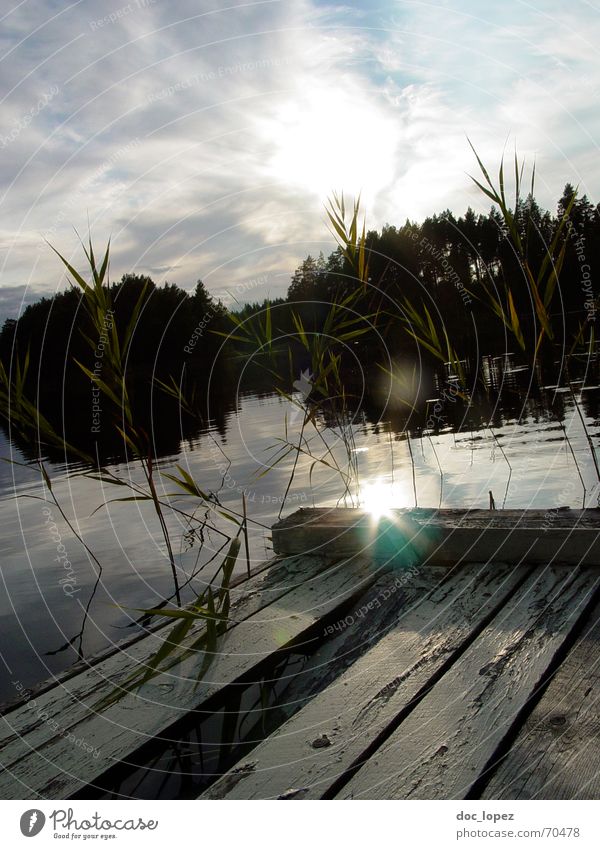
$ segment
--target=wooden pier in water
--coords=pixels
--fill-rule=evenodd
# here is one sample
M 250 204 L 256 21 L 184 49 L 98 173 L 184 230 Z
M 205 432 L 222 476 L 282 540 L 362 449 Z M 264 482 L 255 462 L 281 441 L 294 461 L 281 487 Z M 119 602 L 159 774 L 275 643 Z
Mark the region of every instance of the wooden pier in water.
M 357 510 L 304 509 L 273 527 L 274 557 L 231 591 L 230 623 L 201 682 L 195 677 L 204 655 L 196 653 L 106 707 L 97 707 L 157 650 L 172 624 L 90 664 L 5 711 L 0 720 L 0 799 L 118 798 L 136 794 L 131 776 L 158 769 L 153 752 L 177 745 L 183 796 L 213 799 L 488 799 L 600 799 L 600 510 L 499 511 L 399 510 L 378 519 Z M 238 749 L 229 745 L 209 768 L 200 763 L 181 729 L 205 720 L 219 703 L 235 726 L 241 695 L 266 681 L 280 692 L 261 725 L 259 709 L 248 709 L 256 728 Z M 285 663 L 292 654 L 303 659 L 297 671 Z M 192 644 L 204 626 L 200 621 L 186 639 Z M 201 781 L 184 780 L 188 770 Z

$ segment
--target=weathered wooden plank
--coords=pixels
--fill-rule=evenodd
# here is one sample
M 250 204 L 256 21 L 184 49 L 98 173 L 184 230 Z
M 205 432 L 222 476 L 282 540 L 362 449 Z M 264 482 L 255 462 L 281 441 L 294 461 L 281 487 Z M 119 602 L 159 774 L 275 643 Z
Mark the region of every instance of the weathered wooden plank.
M 173 626 L 173 622 L 169 621 L 160 629 L 148 633 L 142 640 L 122 646 L 119 653 L 111 655 L 99 663 L 94 663 L 70 680 L 61 682 L 49 692 L 44 692 L 39 696 L 34 693 L 38 708 L 45 710 L 50 718 L 60 717 L 66 723 L 71 713 L 79 710 L 83 713 L 94 703 L 112 690 L 114 681 L 121 680 L 140 664 L 144 663 L 160 645 Z M 244 584 L 233 589 L 231 593 L 231 618 L 233 627 L 240 621 L 248 618 L 285 594 L 316 575 L 335 561 L 331 558 L 295 556 L 272 561 L 272 570 L 262 571 Z M 5 714 L 11 718 L 5 723 L 0 716 L 0 758 L 8 757 L 6 747 L 10 741 L 39 730 L 47 729 L 47 725 L 31 715 L 31 706 L 25 704 Z M 204 624 L 200 622 L 190 632 L 182 646 L 190 645 L 204 629 Z M 32 738 L 37 746 L 40 741 L 36 738 Z
M 546 691 L 528 718 L 482 794 L 481 799 L 600 799 L 600 602 L 593 610 L 581 636 L 558 669 Z
M 47 798 L 64 798 L 173 722 L 183 713 L 191 710 L 223 686 L 231 682 L 286 644 L 300 636 L 322 616 L 337 608 L 356 592 L 367 587 L 378 575 L 372 564 L 360 559 L 344 562 L 325 568 L 322 558 L 307 558 L 297 563 L 296 584 L 286 574 L 283 579 L 285 590 L 273 593 L 270 587 L 248 601 L 244 611 L 246 617 L 221 638 L 217 655 L 203 681 L 197 686 L 194 671 L 202 664 L 202 654 L 155 678 L 135 694 L 125 694 L 120 702 L 99 713 L 92 710 L 95 704 L 130 674 L 135 658 L 128 654 L 120 670 L 114 657 L 110 664 L 111 680 L 104 678 L 106 671 L 95 667 L 87 672 L 82 687 L 86 704 L 72 703 L 73 690 L 58 699 L 51 692 L 2 718 L 8 730 L 0 759 L 5 771 L 0 778 L 0 795 L 4 798 L 21 798 L 24 794 Z M 136 647 L 137 662 L 142 664 L 149 654 L 140 654 L 142 643 Z M 307 572 L 301 580 L 299 572 L 303 569 Z M 89 754 L 83 749 L 84 745 L 93 751 Z M 53 727 L 56 723 L 60 729 L 59 735 Z
M 343 674 L 255 750 L 233 771 L 221 779 L 204 794 L 205 798 L 259 799 L 285 797 L 294 792 L 299 798 L 321 798 L 342 774 L 346 772 L 397 716 L 409 707 L 417 695 L 423 692 L 485 621 L 504 604 L 519 583 L 527 578 L 530 570 L 501 564 L 470 565 L 451 574 L 442 585 L 415 599 L 409 597 L 399 606 L 393 628 Z M 331 745 L 318 745 L 324 734 Z
M 129 649 L 152 633 L 165 631 L 172 627 L 173 623 L 165 621 L 165 617 L 147 626 L 144 631 L 112 641 L 110 645 L 96 653 L 76 661 L 66 669 L 28 688 L 26 697 L 19 696 L 0 703 L 0 716 L 16 710 L 32 697 L 38 696 L 89 669 L 93 666 L 104 661 L 125 649 Z M 255 592 L 257 581 L 263 581 L 267 572 L 269 576 L 277 575 L 279 563 L 286 569 L 286 564 L 295 561 L 298 557 L 288 557 L 276 556 L 252 567 L 250 576 L 240 575 L 233 578 L 231 584 L 231 604 L 235 604 L 247 595 Z
M 386 572 L 360 597 L 355 606 L 347 611 L 343 618 L 324 627 L 321 636 L 323 640 L 301 669 L 285 680 L 285 688 L 276 704 L 265 710 L 257 711 L 256 733 L 248 732 L 248 739 L 261 740 L 274 731 L 339 677 L 362 655 L 368 651 L 393 628 L 397 626 L 402 613 L 449 578 L 448 569 L 428 566 L 417 569 L 397 570 Z
M 567 574 L 561 568 L 540 568 L 495 618 L 410 715 L 359 770 L 339 794 L 341 798 L 446 799 L 465 798 L 523 707 L 534 692 L 560 647 L 600 584 L 599 569 L 578 570 Z
M 566 507 L 539 509 L 508 509 L 504 510 L 445 508 L 416 508 L 394 508 L 386 512 L 393 516 L 407 516 L 416 522 L 451 527 L 461 526 L 476 528 L 496 527 L 507 528 L 518 526 L 533 528 L 556 527 L 569 530 L 575 527 L 585 529 L 600 530 L 600 508 L 573 509 Z M 302 507 L 274 525 L 279 530 L 305 525 L 318 524 L 341 527 L 354 520 L 355 516 L 371 517 L 368 511 L 352 508 Z
M 433 563 L 452 565 L 463 561 L 482 562 L 489 560 L 546 564 L 554 562 L 566 565 L 596 565 L 600 560 L 600 511 L 596 509 L 582 510 L 469 511 L 420 509 L 392 510 L 389 516 L 375 520 L 368 512 L 352 509 L 303 508 L 272 527 L 274 551 L 288 555 L 302 552 L 339 554 L 345 556 L 367 551 L 375 558 L 415 558 Z
M 165 735 L 173 742 L 161 745 L 162 734 L 128 760 L 141 765 L 140 769 L 119 767 L 103 776 L 74 798 L 92 798 L 96 787 L 120 794 L 124 798 L 138 787 L 146 798 L 154 794 L 162 772 L 167 795 L 182 793 L 188 798 L 201 793 L 207 785 L 206 776 L 222 772 L 235 764 L 235 740 L 254 741 L 254 745 L 271 733 L 350 664 L 383 634 L 380 630 L 397 619 L 397 603 L 402 594 L 409 592 L 421 594 L 439 580 L 439 572 L 447 577 L 447 570 L 428 569 L 400 575 L 384 574 L 363 594 L 353 607 L 349 605 L 333 619 L 317 623 L 314 630 L 314 640 L 292 653 L 289 665 L 284 661 L 261 672 L 261 699 L 257 687 L 248 688 L 247 683 L 218 694 L 219 703 L 229 712 L 221 727 L 218 716 L 201 715 L 194 712 L 180 725 L 169 728 Z M 379 615 L 365 617 L 370 600 Z M 354 617 L 362 623 L 360 628 L 347 627 Z M 201 779 L 198 773 L 201 764 L 205 778 Z M 205 711 L 213 707 L 206 703 L 202 706 Z M 235 719 L 239 703 L 240 715 Z M 198 745 L 200 740 L 204 740 L 204 747 Z M 237 759 L 244 756 L 238 750 Z M 232 728 L 239 728 L 239 736 Z

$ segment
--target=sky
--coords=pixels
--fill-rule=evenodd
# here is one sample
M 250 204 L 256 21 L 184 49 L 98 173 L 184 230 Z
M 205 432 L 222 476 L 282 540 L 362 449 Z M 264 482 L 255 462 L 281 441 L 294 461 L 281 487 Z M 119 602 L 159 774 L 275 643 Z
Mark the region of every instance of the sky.
M 0 13 L 1 94 L 0 113 L 0 318 L 17 315 L 26 304 L 69 285 L 49 242 L 78 267 L 83 267 L 80 238 L 91 232 L 98 253 L 111 238 L 111 278 L 133 271 L 192 290 L 198 279 L 227 304 L 283 295 L 294 270 L 307 255 L 333 250 L 323 205 L 331 191 L 360 192 L 369 228 L 418 220 L 447 208 L 461 215 L 468 206 L 485 213 L 489 205 L 468 178 L 477 171 L 467 136 L 490 166 L 497 169 L 503 149 L 536 163 L 536 196 L 542 205 L 553 210 L 566 182 L 575 184 L 595 202 L 600 201 L 600 9 L 587 0 L 485 3 L 468 0 L 327 3 L 322 0 L 263 0 L 232 4 L 186 0 L 81 0 L 71 3 L 52 0 L 23 1 Z

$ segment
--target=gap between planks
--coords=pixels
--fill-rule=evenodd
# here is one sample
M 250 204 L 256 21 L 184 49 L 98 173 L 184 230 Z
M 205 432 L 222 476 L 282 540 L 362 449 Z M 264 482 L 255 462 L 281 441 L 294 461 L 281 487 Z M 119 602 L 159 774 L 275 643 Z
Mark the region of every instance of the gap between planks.
M 460 652 L 478 630 L 504 603 L 529 574 L 530 569 L 502 564 L 470 565 L 450 575 L 442 585 L 423 594 L 406 598 L 398 609 L 393 625 L 372 648 L 290 720 L 259 746 L 231 772 L 205 792 L 203 798 L 282 798 L 293 792 L 301 798 L 321 798 L 364 754 L 367 749 L 403 711 L 410 709 L 448 662 Z M 330 745 L 316 748 L 312 745 L 324 733 Z
M 424 699 L 406 721 L 387 740 L 341 791 L 339 798 L 454 799 L 465 798 L 508 732 L 515 718 L 536 691 L 556 655 L 594 596 L 600 583 L 598 570 L 581 570 L 571 574 L 552 567 L 540 567 Z
M 486 799 L 600 799 L 600 601 L 590 613 L 577 640 L 554 674 L 541 698 L 511 743 L 507 753 L 500 761 L 480 796 Z
M 68 693 L 56 701 L 51 691 L 40 699 L 56 713 L 63 732 L 67 730 L 100 752 L 97 757 L 86 755 L 63 736 L 55 737 L 47 721 L 36 719 L 30 703 L 16 713 L 22 728 L 14 728 L 14 713 L 2 718 L 5 724 L 12 720 L 0 756 L 5 771 L 0 780 L 0 795 L 4 798 L 22 798 L 24 793 L 43 798 L 66 798 L 171 724 L 181 715 L 194 709 L 204 700 L 301 636 L 321 618 L 342 605 L 355 594 L 367 588 L 377 577 L 377 569 L 362 558 L 338 562 L 324 569 L 323 558 L 301 558 L 298 568 L 302 575 L 302 581 L 280 593 L 280 597 L 260 605 L 260 590 L 256 599 L 248 602 L 256 608 L 220 638 L 218 653 L 205 677 L 196 688 L 193 671 L 201 663 L 202 655 L 181 664 L 176 675 L 172 672 L 163 673 L 135 694 L 127 693 L 121 701 L 101 713 L 94 713 L 89 704 L 72 704 L 72 694 Z M 119 685 L 126 673 L 117 673 L 117 680 L 94 682 L 90 675 L 96 668 L 81 674 L 87 678 L 84 685 L 86 699 L 99 700 L 98 683 L 109 689 Z M 115 657 L 110 667 L 115 672 Z M 256 616 L 263 609 L 264 616 Z

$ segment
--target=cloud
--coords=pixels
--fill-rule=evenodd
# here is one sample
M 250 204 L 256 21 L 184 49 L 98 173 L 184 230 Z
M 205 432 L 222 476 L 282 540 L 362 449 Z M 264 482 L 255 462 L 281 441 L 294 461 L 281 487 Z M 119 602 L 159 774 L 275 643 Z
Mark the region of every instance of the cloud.
M 486 160 L 496 164 L 508 134 L 530 158 L 537 156 L 540 202 L 553 207 L 567 180 L 581 184 L 591 198 L 598 198 L 600 178 L 597 157 L 600 81 L 594 46 L 600 35 L 600 19 L 591 7 L 567 7 L 552 0 L 542 11 L 513 0 L 496 8 L 465 0 L 423 5 L 385 2 L 372 9 L 361 3 L 261 2 L 223 9 L 201 9 L 189 0 L 103 4 L 94 0 L 59 9 L 49 0 L 40 0 L 35 26 L 26 7 L 16 7 L 4 21 L 2 66 L 7 94 L 0 106 L 1 186 L 4 220 L 11 224 L 3 235 L 2 278 L 52 292 L 65 279 L 43 236 L 79 263 L 82 255 L 73 227 L 86 234 L 88 220 L 99 245 L 112 237 L 114 277 L 131 270 L 165 276 L 190 290 L 201 277 L 216 294 L 266 274 L 271 295 L 283 294 L 293 270 L 306 255 L 333 247 L 323 219 L 323 199 L 331 189 L 362 190 L 371 226 L 420 218 L 446 207 L 462 212 L 468 204 L 487 209 L 467 178 L 474 162 L 465 138 L 468 133 Z
M 0 325 L 8 318 L 17 318 L 29 304 L 34 303 L 44 297 L 52 294 L 43 289 L 36 289 L 23 285 L 15 285 L 13 286 L 4 286 L 0 288 Z

